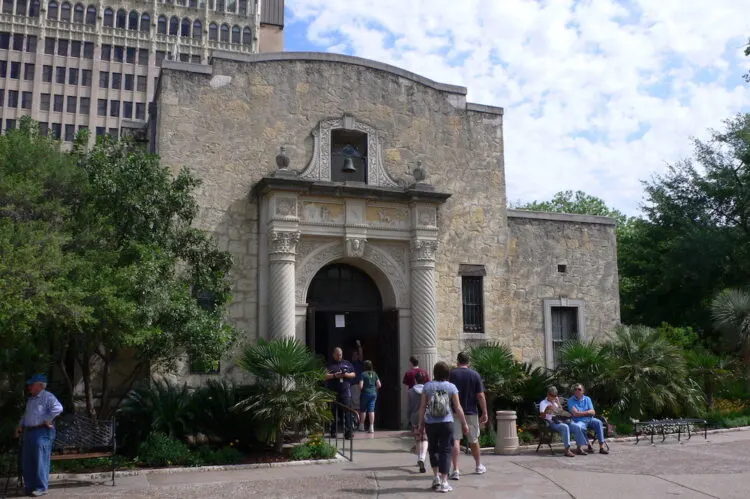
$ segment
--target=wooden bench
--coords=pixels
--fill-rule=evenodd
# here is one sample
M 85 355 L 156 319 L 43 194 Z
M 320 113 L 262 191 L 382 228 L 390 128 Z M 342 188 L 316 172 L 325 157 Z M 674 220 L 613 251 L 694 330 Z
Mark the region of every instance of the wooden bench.
M 115 431 L 116 425 L 115 418 L 100 420 L 88 418 L 77 414 L 75 415 L 65 415 L 60 417 L 55 421 L 56 437 L 53 444 L 51 460 L 56 461 L 76 460 L 78 459 L 111 458 L 112 468 L 112 486 L 115 486 L 116 460 L 116 435 Z
M 538 445 L 535 452 L 538 452 L 542 445 L 547 444 L 551 453 L 554 454 L 551 444 L 554 437 L 558 432 L 553 431 L 548 420 L 539 417 L 540 411 L 540 403 L 534 403 L 535 410 L 537 414 L 537 417 L 540 422 L 538 428 L 539 430 Z M 609 438 L 609 426 L 605 416 L 598 415 L 594 418 L 600 420 L 602 424 L 605 438 Z M 590 442 L 588 448 L 593 450 L 593 445 L 597 440 L 597 436 L 593 429 L 587 428 L 587 438 Z M 561 398 L 560 400 L 563 410 L 567 410 L 567 398 Z M 604 447 L 609 450 L 608 442 L 604 441 Z M 575 441 L 571 433 L 571 444 Z

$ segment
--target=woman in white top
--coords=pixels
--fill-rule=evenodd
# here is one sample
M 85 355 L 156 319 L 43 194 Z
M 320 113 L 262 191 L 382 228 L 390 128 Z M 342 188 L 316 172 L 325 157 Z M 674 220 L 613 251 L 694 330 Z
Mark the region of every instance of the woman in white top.
M 554 416 L 563 412 L 562 406 L 558 397 L 558 392 L 556 387 L 550 386 L 547 391 L 547 397 L 539 403 L 540 418 L 548 420 L 550 429 L 556 432 L 560 433 L 563 445 L 565 450 L 563 454 L 567 457 L 575 457 L 575 455 L 570 449 L 570 426 L 565 423 L 557 421 Z

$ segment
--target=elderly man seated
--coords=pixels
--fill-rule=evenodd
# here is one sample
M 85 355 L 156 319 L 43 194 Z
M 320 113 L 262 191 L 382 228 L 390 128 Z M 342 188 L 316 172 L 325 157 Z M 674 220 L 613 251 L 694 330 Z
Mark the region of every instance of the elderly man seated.
M 568 457 L 575 457 L 575 455 L 570 449 L 570 435 L 571 429 L 575 432 L 582 432 L 581 428 L 577 426 L 569 426 L 565 421 L 566 418 L 570 418 L 570 414 L 563 410 L 562 405 L 558 397 L 558 391 L 556 387 L 550 386 L 547 391 L 547 397 L 539 403 L 540 418 L 547 420 L 551 430 L 560 433 L 563 445 L 565 450 L 564 455 Z M 579 454 L 584 455 L 583 451 L 579 450 Z
M 596 435 L 599 445 L 599 454 L 606 454 L 610 453 L 603 447 L 605 443 L 603 425 L 601 420 L 594 417 L 596 414 L 591 399 L 584 395 L 584 387 L 579 383 L 574 386 L 574 395 L 568 399 L 567 407 L 572 416 L 571 430 L 575 427 L 580 428 L 580 438 L 578 432 L 574 432 L 579 452 L 583 450 L 584 445 L 592 454 L 594 450 L 590 448 L 586 437 L 586 432 L 588 428 L 592 428 Z

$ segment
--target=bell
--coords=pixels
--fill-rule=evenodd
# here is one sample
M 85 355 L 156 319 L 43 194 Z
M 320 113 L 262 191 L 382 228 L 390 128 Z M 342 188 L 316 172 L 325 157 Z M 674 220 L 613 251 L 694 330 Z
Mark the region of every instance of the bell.
M 346 157 L 344 161 L 344 166 L 343 164 L 342 172 L 347 173 L 352 173 L 356 172 L 356 168 L 354 166 L 353 161 L 351 157 Z
M 345 159 L 344 160 L 344 166 L 341 170 L 342 172 L 347 173 L 353 173 L 357 171 L 357 170 L 354 166 L 354 161 L 352 161 L 352 158 L 347 158 Z

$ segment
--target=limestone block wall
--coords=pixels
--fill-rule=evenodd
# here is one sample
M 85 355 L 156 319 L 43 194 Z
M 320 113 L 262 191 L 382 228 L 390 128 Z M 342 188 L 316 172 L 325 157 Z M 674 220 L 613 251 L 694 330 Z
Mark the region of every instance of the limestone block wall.
M 508 210 L 509 235 L 505 287 L 491 299 L 497 300 L 503 320 L 498 324 L 499 336 L 512 347 L 517 358 L 545 365 L 543 300 L 563 297 L 568 300 L 580 300 L 584 301 L 585 333 L 587 338 L 601 337 L 619 323 L 619 293 L 614 220 L 604 217 L 526 212 L 518 210 Z M 565 265 L 565 272 L 558 272 L 558 265 Z
M 246 331 L 249 342 L 266 333 L 257 329 L 258 292 L 258 252 L 259 230 L 257 201 L 247 196 L 254 184 L 275 170 L 274 159 L 281 146 L 285 146 L 293 169 L 302 170 L 313 156 L 312 132 L 321 120 L 349 115 L 377 130 L 382 138 L 383 164 L 392 177 L 404 180 L 419 160 L 429 171 L 428 181 L 439 191 L 453 194 L 438 210 L 439 248 L 436 255 L 438 340 L 450 342 L 459 338 L 462 328 L 460 263 L 481 263 L 487 265 L 486 295 L 502 293 L 507 241 L 506 204 L 503 153 L 502 109 L 466 103 L 465 88 L 440 84 L 396 68 L 357 58 L 327 54 L 279 53 L 247 56 L 245 62 L 215 59 L 211 67 L 165 61 L 157 97 L 156 148 L 164 163 L 175 169 L 187 165 L 205 181 L 197 193 L 201 209 L 198 225 L 215 233 L 220 246 L 234 254 L 234 300 L 230 313 L 235 324 Z M 488 322 L 501 322 L 506 308 L 493 300 L 488 300 L 485 314 Z M 440 357 L 455 357 L 454 349 L 446 345 Z

